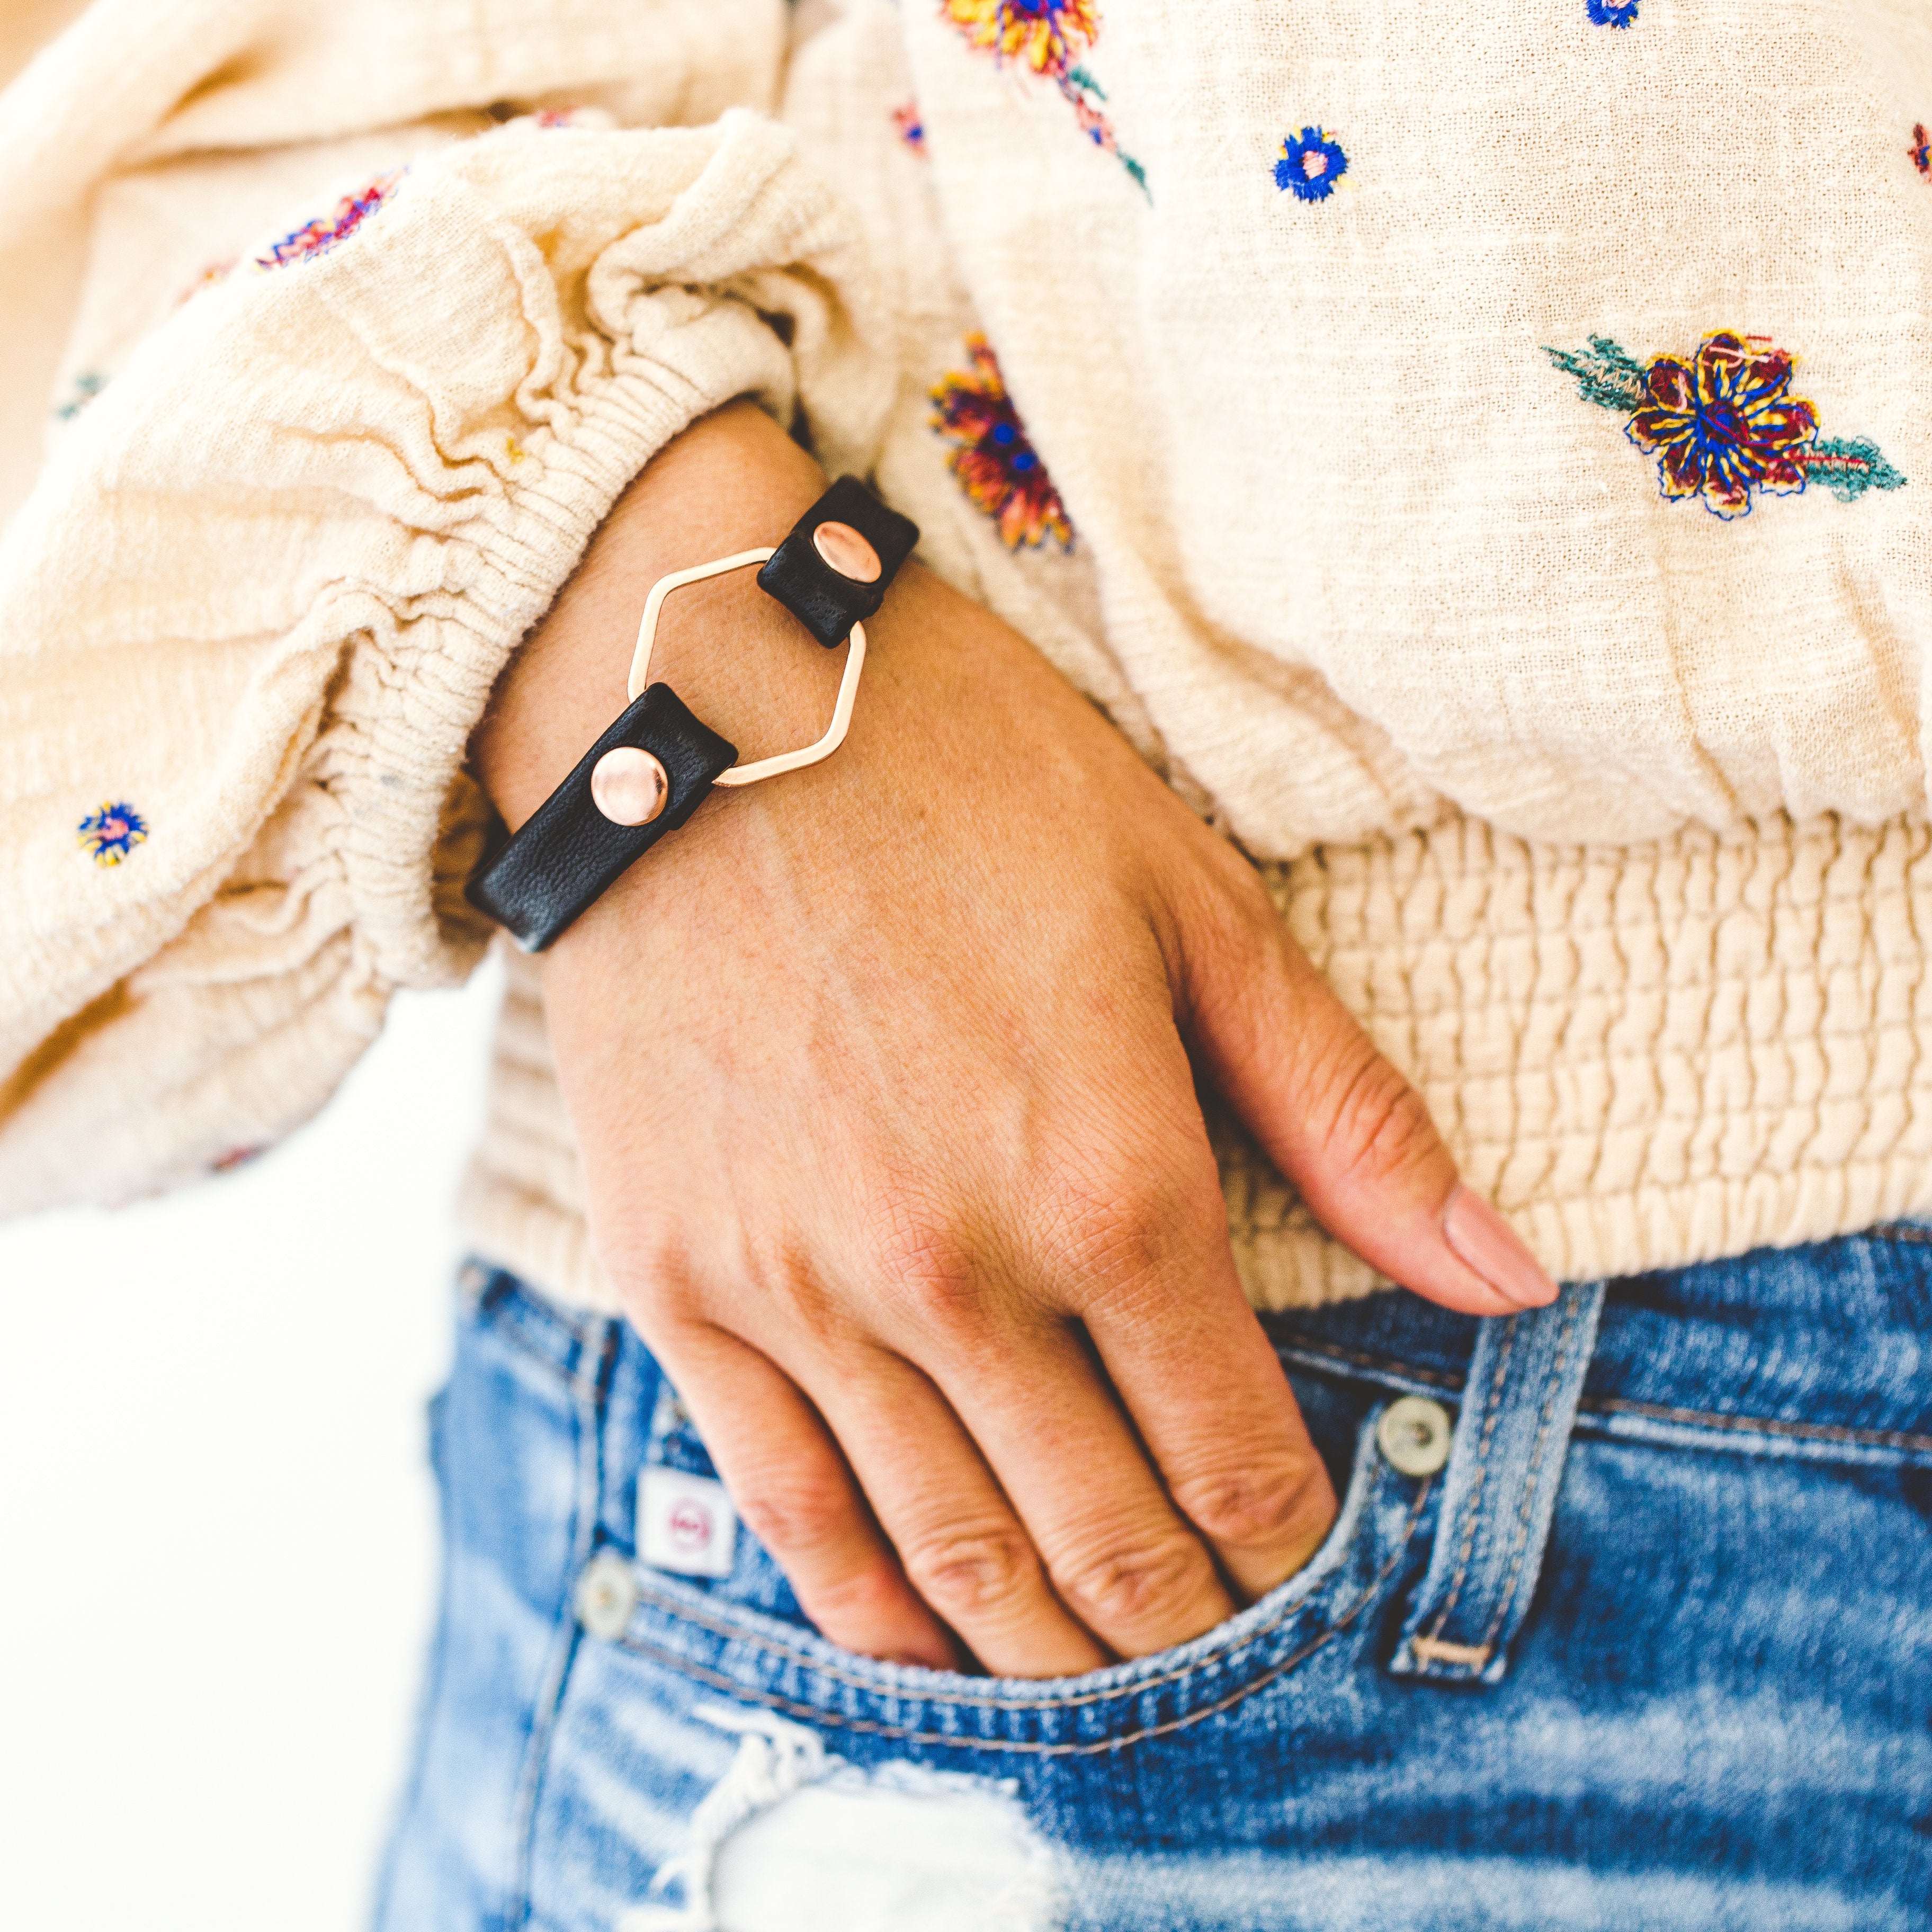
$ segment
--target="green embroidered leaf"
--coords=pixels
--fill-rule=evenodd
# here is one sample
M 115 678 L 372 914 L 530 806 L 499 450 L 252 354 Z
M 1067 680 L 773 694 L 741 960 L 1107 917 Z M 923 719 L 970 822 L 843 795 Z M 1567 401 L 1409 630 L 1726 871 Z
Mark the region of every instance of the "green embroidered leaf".
M 1646 369 L 1611 338 L 1600 335 L 1591 337 L 1588 353 L 1569 352 L 1545 346 L 1545 351 L 1558 368 L 1577 380 L 1581 398 L 1595 405 L 1630 415 L 1641 406 L 1646 394 Z
M 1846 440 L 1821 439 L 1810 444 L 1802 458 L 1810 478 L 1826 486 L 1841 502 L 1852 502 L 1869 489 L 1896 490 L 1908 480 L 1884 458 L 1875 444 L 1868 439 Z

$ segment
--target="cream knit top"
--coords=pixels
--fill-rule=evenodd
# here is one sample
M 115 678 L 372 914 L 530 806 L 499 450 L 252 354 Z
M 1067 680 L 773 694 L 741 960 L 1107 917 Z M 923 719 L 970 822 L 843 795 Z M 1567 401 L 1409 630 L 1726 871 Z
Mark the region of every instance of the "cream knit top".
M 1034 638 L 1192 802 L 1262 863 L 1286 919 L 1385 1051 L 1415 1079 L 1464 1167 L 1562 1277 L 1594 1277 L 1826 1236 L 1932 1207 L 1932 859 L 1923 680 L 1932 614 L 1932 15 L 1922 0 L 1545 0 L 1454 10 L 1316 0 L 1186 8 L 1142 0 L 856 0 L 801 34 L 778 0 L 491 0 L 455 10 L 414 0 L 98 0 L 0 95 L 0 325 L 15 368 L 58 336 L 44 456 L 9 438 L 0 617 L 0 1209 L 132 1196 L 216 1169 L 311 1114 L 377 1032 L 392 990 L 460 980 L 488 940 L 459 895 L 484 817 L 464 748 L 494 680 L 631 476 L 697 414 L 749 393 L 920 521 L 927 562 Z M 478 1249 L 565 1298 L 604 1302 L 531 976 L 518 970 L 503 1016 L 494 1100 L 464 1208 Z M 1235 1134 L 1219 1129 L 1237 1254 L 1258 1304 L 1304 1303 L 1373 1286 Z

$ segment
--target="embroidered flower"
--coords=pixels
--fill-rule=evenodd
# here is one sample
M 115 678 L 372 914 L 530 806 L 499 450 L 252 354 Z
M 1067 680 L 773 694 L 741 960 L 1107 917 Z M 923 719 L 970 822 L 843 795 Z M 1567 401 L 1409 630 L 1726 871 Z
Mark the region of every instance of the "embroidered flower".
M 923 154 L 925 148 L 925 132 L 920 112 L 916 100 L 909 100 L 892 110 L 892 119 L 901 139 L 916 152 Z
M 1336 183 L 1350 166 L 1347 155 L 1336 138 L 1320 127 L 1306 126 L 1296 136 L 1284 139 L 1274 170 L 1276 187 L 1306 202 L 1324 201 L 1333 194 Z
M 1077 56 L 1096 40 L 1101 22 L 1095 0 L 940 0 L 942 14 L 962 32 L 973 46 L 992 52 L 997 60 L 1012 60 L 1053 82 L 1073 109 L 1078 125 L 1103 152 L 1115 156 L 1144 194 L 1150 193 L 1142 166 L 1120 148 L 1111 122 L 1102 106 L 1106 94 L 1089 70 L 1074 64 Z
M 98 812 L 82 819 L 78 828 L 78 842 L 100 865 L 110 866 L 119 864 L 148 835 L 146 824 L 132 807 L 125 802 L 104 802 Z
M 1918 170 L 1929 179 L 1932 179 L 1932 138 L 1924 124 L 1914 124 L 1912 142 L 1906 152 Z
M 1607 337 L 1592 337 L 1587 354 L 1546 349 L 1557 366 L 1577 379 L 1582 400 L 1627 415 L 1626 434 L 1636 446 L 1658 458 L 1660 490 L 1668 499 L 1700 498 L 1708 512 L 1726 521 L 1750 513 L 1754 494 L 1798 494 L 1816 479 L 1847 502 L 1872 488 L 1895 490 L 1906 482 L 1868 440 L 1820 440 L 1817 412 L 1811 402 L 1790 394 L 1792 358 L 1763 338 L 1719 331 L 1706 337 L 1694 356 L 1660 356 L 1642 364 Z
M 1588 19 L 1594 24 L 1620 28 L 1628 28 L 1635 20 L 1638 14 L 1640 0 L 1586 0 Z
M 377 178 L 358 193 L 342 199 L 330 216 L 314 219 L 273 244 L 266 255 L 256 258 L 256 266 L 264 270 L 282 267 L 324 254 L 350 236 L 392 196 L 403 176 L 400 170 Z
M 1066 71 L 1073 58 L 1094 42 L 1099 31 L 1098 11 L 1093 0 L 940 0 L 943 12 L 976 48 L 993 52 L 998 58 L 1016 60 L 1036 73 L 1056 78 Z
M 1659 456 L 1660 484 L 1666 497 L 1703 497 L 1707 509 L 1724 518 L 1749 514 L 1754 490 L 1773 494 L 1800 494 L 1808 479 L 1798 453 L 1816 436 L 1818 415 L 1812 403 L 1790 395 L 1792 359 L 1785 352 L 1721 332 L 1708 337 L 1690 361 L 1662 356 L 1652 362 L 1646 374 L 1647 399 L 1627 426 L 1628 436 L 1640 448 Z
M 1024 430 L 1005 388 L 994 353 L 984 336 L 976 333 L 965 340 L 971 368 L 950 374 L 930 392 L 936 408 L 932 426 L 955 445 L 948 465 L 974 506 L 996 520 L 1001 538 L 1010 549 L 1038 546 L 1050 537 L 1070 550 L 1074 537 L 1060 498 Z

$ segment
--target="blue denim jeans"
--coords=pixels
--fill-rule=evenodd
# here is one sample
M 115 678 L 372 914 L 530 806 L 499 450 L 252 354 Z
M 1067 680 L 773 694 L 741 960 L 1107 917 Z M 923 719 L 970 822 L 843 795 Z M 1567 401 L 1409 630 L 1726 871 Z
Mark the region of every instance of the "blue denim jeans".
M 446 1582 L 416 1767 L 382 1887 L 382 1932 L 477 1928 L 745 1932 L 1182 1932 L 1486 1928 L 1877 1932 L 1932 1924 L 1932 1230 L 1902 1226 L 1814 1246 L 1568 1290 L 1550 1311 L 1479 1323 L 1399 1294 L 1269 1322 L 1344 1508 L 1310 1567 L 1222 1628 L 1180 1648 L 1070 1680 L 995 1681 L 873 1663 L 824 1642 L 761 1547 L 734 1523 L 700 1442 L 642 1343 L 622 1324 L 553 1307 L 502 1272 L 467 1269 L 455 1370 L 434 1419 L 448 1532 Z

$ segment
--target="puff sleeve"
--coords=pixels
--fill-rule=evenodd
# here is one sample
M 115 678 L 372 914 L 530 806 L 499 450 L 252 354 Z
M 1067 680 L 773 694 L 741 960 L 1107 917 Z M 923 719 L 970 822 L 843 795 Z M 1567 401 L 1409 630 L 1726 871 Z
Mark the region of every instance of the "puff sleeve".
M 863 468 L 893 380 L 864 338 L 863 264 L 848 216 L 774 122 L 736 110 L 710 127 L 626 131 L 519 125 L 441 147 L 369 188 L 283 262 L 272 249 L 194 298 L 141 343 L 64 440 L 0 547 L 0 1210 L 124 1197 L 170 1184 L 286 1132 L 318 1107 L 377 1031 L 392 990 L 459 980 L 488 938 L 460 896 L 484 814 L 463 767 L 466 741 L 503 662 L 552 598 L 618 495 L 654 452 L 702 412 L 746 394 L 788 420 L 802 372 L 824 416 L 812 424 L 828 462 Z

